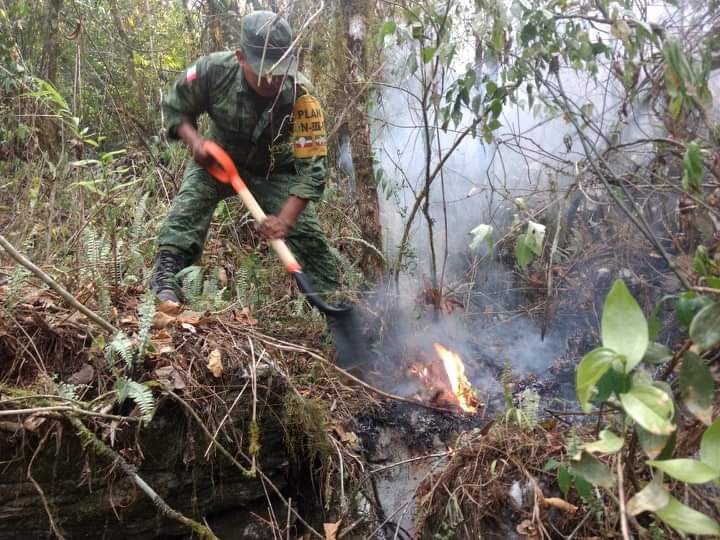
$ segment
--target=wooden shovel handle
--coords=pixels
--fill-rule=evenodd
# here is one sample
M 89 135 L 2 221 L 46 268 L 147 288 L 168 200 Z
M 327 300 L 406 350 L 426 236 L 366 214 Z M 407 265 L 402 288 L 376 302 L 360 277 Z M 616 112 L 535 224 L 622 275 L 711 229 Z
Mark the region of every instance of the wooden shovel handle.
M 233 187 L 252 216 L 259 223 L 265 219 L 266 215 L 239 174 L 231 158 L 219 145 L 212 141 L 207 140 L 203 142 L 203 148 L 218 164 L 206 167 L 207 171 L 220 182 L 229 184 Z M 301 271 L 301 267 L 283 239 L 274 239 L 269 242 L 288 272 L 293 273 Z

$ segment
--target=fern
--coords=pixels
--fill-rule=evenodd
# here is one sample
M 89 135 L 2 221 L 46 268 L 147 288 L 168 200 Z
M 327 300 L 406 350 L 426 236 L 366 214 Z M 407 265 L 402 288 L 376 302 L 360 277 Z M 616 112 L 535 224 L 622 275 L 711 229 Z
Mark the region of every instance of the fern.
M 236 272 L 235 290 L 237 302 L 243 307 L 247 307 L 250 303 L 250 296 L 252 291 L 252 287 L 249 270 L 246 268 L 241 266 Z
M 156 401 L 151 389 L 149 387 L 125 377 L 121 377 L 116 383 L 116 390 L 118 393 L 117 400 L 120 405 L 128 398 L 135 402 L 143 416 L 143 421 L 147 424 L 152 420 L 156 407 Z
M 142 236 L 145 231 L 144 222 L 145 214 L 149 192 L 146 192 L 141 198 L 136 208 L 133 216 L 133 220 L 130 227 L 129 238 L 132 249 L 134 249 L 140 241 Z
M 17 266 L 9 276 L 7 293 L 5 299 L 5 303 L 7 307 L 11 308 L 15 306 L 18 300 L 17 296 L 21 291 L 31 273 L 25 268 L 21 266 Z
M 87 227 L 83 233 L 85 257 L 87 265 L 85 272 L 91 276 L 95 274 L 102 276 L 102 269 L 110 260 L 110 246 L 103 237 L 99 236 L 95 230 L 91 227 Z
M 108 361 L 113 365 L 115 357 L 117 356 L 124 360 L 128 368 L 132 368 L 134 362 L 133 351 L 133 346 L 129 337 L 121 331 L 116 334 L 111 342 L 107 346 L 105 350 L 105 354 Z
M 566 439 L 566 447 L 568 455 L 572 458 L 579 455 L 582 449 L 582 442 L 578 436 L 576 430 L 575 426 L 571 426 Z
M 504 362 L 503 370 L 502 375 L 502 380 L 503 396 L 504 396 L 506 412 L 514 408 L 513 401 L 512 392 L 510 387 L 512 375 L 512 367 L 510 359 L 506 358 Z
M 182 281 L 182 289 L 186 300 L 191 306 L 198 302 L 202 295 L 203 285 L 203 271 L 202 267 L 194 265 L 196 266 L 190 266 L 180 271 L 177 275 L 177 279 Z
M 72 384 L 60 381 L 56 382 L 56 387 L 59 395 L 64 398 L 73 401 L 79 400 L 79 393 L 81 385 Z
M 538 420 L 538 415 L 540 400 L 540 395 L 536 392 L 530 389 L 525 389 L 519 396 L 520 401 L 519 406 L 519 423 L 521 428 L 531 431 L 537 426 Z
M 156 297 L 153 291 L 149 289 L 146 291 L 142 302 L 138 309 L 139 319 L 139 329 L 138 333 L 139 337 L 138 350 L 137 356 L 139 360 L 143 358 L 150 342 L 150 333 L 157 306 L 155 305 Z

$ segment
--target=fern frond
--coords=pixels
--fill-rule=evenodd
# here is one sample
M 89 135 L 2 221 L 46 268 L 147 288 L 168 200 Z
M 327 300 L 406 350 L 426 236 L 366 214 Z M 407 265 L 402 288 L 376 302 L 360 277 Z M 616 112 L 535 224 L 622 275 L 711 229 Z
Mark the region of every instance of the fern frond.
M 251 285 L 250 272 L 246 267 L 241 267 L 236 270 L 236 275 L 235 288 L 236 298 L 242 307 L 246 307 L 250 302 Z
M 8 286 L 5 302 L 6 306 L 11 308 L 14 307 L 18 299 L 17 297 L 31 274 L 32 273 L 22 266 L 16 266 L 12 273 L 9 275 Z
M 130 245 L 134 248 L 139 242 L 145 230 L 144 223 L 145 214 L 149 192 L 146 192 L 141 198 L 134 211 L 133 220 L 131 224 L 129 237 L 130 241 Z
M 106 357 L 109 362 L 114 364 L 114 359 L 116 355 L 126 362 L 127 368 L 132 368 L 134 362 L 133 355 L 133 346 L 129 337 L 124 332 L 118 332 L 107 346 L 105 352 Z
M 503 394 L 505 402 L 505 406 L 506 410 L 511 410 L 513 407 L 513 400 L 511 388 L 512 368 L 511 362 L 509 358 L 505 358 L 502 375 L 502 382 Z
M 203 269 L 199 266 L 190 266 L 177 273 L 177 279 L 182 281 L 182 287 L 184 296 L 189 304 L 194 304 L 202 297 L 203 279 Z
M 150 342 L 150 333 L 156 310 L 156 296 L 152 290 L 148 289 L 144 295 L 143 301 L 138 308 L 139 322 L 139 330 L 138 359 L 142 359 Z
M 135 402 L 143 416 L 143 420 L 146 424 L 151 421 L 155 411 L 156 405 L 156 401 L 151 389 L 149 387 L 125 377 L 122 377 L 116 381 L 116 390 L 118 393 L 117 401 L 121 404 L 128 398 Z
M 79 399 L 79 395 L 80 385 L 72 384 L 60 381 L 56 383 L 56 387 L 60 396 L 64 398 L 69 400 L 76 401 Z
M 537 426 L 538 420 L 538 415 L 540 400 L 540 395 L 532 389 L 525 389 L 520 395 L 520 409 L 521 427 L 530 431 L 532 431 Z

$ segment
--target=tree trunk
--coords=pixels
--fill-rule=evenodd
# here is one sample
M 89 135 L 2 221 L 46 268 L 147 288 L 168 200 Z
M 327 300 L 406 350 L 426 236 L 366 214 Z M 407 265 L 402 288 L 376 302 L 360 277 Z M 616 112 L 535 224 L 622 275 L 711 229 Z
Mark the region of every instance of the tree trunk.
M 51 84 L 56 85 L 57 69 L 57 61 L 60 49 L 60 44 L 59 23 L 63 0 L 47 0 L 46 5 L 47 12 L 43 30 L 43 46 L 41 60 L 41 76 Z
M 379 253 L 382 249 L 382 237 L 379 202 L 373 167 L 373 159 L 368 118 L 368 91 L 367 80 L 370 70 L 366 44 L 368 29 L 368 17 L 372 10 L 372 3 L 368 0 L 339 0 L 340 8 L 345 30 L 349 55 L 347 69 L 337 72 L 349 74 L 344 89 L 345 101 L 351 109 L 346 116 L 352 152 L 352 161 L 357 189 L 356 193 L 359 216 L 358 223 L 362 233 L 362 239 L 372 247 L 364 247 L 360 261 L 360 266 L 368 280 L 375 281 L 381 279 L 385 263 Z

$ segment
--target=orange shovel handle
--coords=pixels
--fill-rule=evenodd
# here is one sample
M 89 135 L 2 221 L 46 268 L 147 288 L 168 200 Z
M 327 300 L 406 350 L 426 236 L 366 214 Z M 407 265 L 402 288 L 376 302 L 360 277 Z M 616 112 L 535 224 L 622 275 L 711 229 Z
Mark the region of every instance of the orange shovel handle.
M 261 222 L 265 219 L 266 215 L 240 176 L 231 157 L 215 142 L 207 140 L 203 142 L 203 149 L 216 160 L 217 165 L 213 164 L 206 167 L 207 171 L 220 182 L 232 185 L 236 192 L 257 222 Z M 292 274 L 301 271 L 301 267 L 283 239 L 275 239 L 269 241 L 287 271 Z

